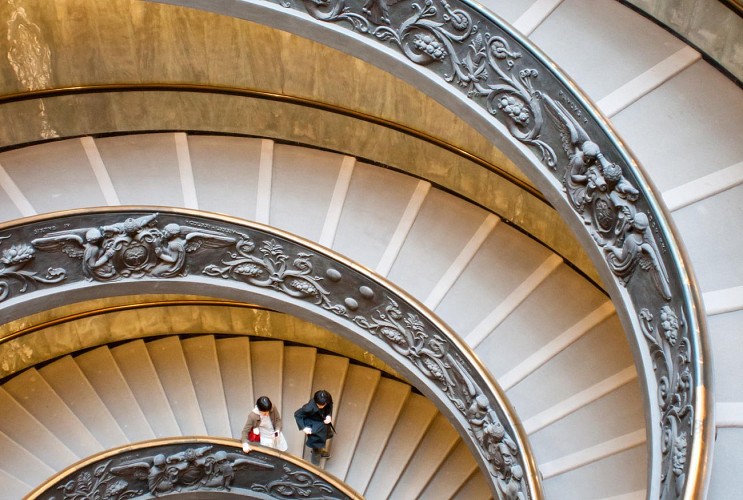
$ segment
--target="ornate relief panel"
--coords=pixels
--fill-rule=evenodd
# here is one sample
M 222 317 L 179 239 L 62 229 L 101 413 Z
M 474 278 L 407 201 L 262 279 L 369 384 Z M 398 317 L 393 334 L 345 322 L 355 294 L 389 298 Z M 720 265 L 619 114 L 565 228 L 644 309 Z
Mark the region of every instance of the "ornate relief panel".
M 65 500 L 100 499 L 116 500 L 125 499 L 147 499 L 180 494 L 230 493 L 237 497 L 273 499 L 278 498 L 316 498 L 353 499 L 361 497 L 343 485 L 314 470 L 307 469 L 297 460 L 273 451 L 257 447 L 246 454 L 241 449 L 222 443 L 200 442 L 149 443 L 92 461 L 54 480 L 29 496 L 34 499 Z

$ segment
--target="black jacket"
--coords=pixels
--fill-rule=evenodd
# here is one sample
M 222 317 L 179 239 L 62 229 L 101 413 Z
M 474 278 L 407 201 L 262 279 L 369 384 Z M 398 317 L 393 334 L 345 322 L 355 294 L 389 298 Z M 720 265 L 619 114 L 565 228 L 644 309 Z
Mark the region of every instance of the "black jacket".
M 309 427 L 313 433 L 307 436 L 306 446 L 313 448 L 323 448 L 328 437 L 327 430 L 324 420 L 327 415 L 332 415 L 333 403 L 329 403 L 321 409 L 317 406 L 313 399 L 299 409 L 295 411 L 294 416 L 300 430 Z

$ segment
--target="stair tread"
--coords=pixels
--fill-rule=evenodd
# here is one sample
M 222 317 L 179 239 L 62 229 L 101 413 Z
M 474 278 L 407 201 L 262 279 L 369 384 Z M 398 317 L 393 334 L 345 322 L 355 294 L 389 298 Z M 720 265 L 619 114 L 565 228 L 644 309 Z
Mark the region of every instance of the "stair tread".
M 421 498 L 450 498 L 454 495 L 478 467 L 468 447 L 461 439 L 456 445 L 447 458 L 436 471 L 431 473 L 430 480 L 421 494 Z
M 146 133 L 138 136 L 136 142 L 130 135 L 96 138 L 96 145 L 102 159 L 110 175 L 120 202 L 125 205 L 147 205 L 157 200 L 156 204 L 168 206 L 183 206 L 183 201 L 175 140 L 172 133 Z M 153 172 L 158 172 L 158 182 L 151 182 Z
M 220 369 L 231 430 L 233 438 L 239 439 L 248 413 L 252 409 L 254 401 L 251 359 L 249 338 L 245 337 L 220 338 L 216 342 Z
M 417 394 L 411 394 L 393 429 L 387 429 L 381 438 L 389 436 L 386 446 L 378 462 L 364 495 L 370 498 L 387 498 L 395 485 L 391 478 L 397 478 L 401 472 L 406 466 L 423 436 L 437 413 L 434 405 L 426 398 Z
M 489 500 L 493 498 L 490 486 L 485 480 L 485 476 L 477 470 L 470 476 L 452 498 L 452 500 Z
M 560 500 L 567 500 L 577 498 L 606 498 L 626 494 L 633 494 L 638 491 L 645 489 L 647 482 L 647 449 L 645 445 L 640 445 L 632 448 L 551 477 L 544 477 L 543 484 L 545 498 Z M 623 471 L 621 475 L 616 474 L 619 470 Z
M 24 498 L 31 490 L 32 486 L 16 478 L 12 475 L 0 469 L 0 491 L 2 491 L 5 498 Z
M 153 439 L 155 435 L 140 406 L 118 366 L 115 359 L 107 347 L 101 347 L 75 357 L 75 360 L 98 395 L 102 399 L 122 430 L 131 442 Z
M 587 8 L 584 2 L 568 2 L 560 4 L 530 35 L 530 39 L 539 46 L 547 48 L 549 57 L 570 74 L 571 78 L 581 83 L 581 89 L 594 100 L 599 100 L 615 90 L 617 86 L 627 82 L 651 68 L 683 47 L 684 43 L 662 28 L 618 3 L 612 2 L 591 2 L 591 8 Z M 633 42 L 633 50 L 626 50 L 626 41 L 630 35 Z M 590 51 L 575 49 L 578 47 L 591 47 Z M 599 66 L 602 71 L 596 71 Z M 587 24 L 592 28 L 586 29 Z
M 333 439 L 332 448 L 333 459 L 326 463 L 325 470 L 337 477 L 345 477 L 349 467 L 351 459 L 356 451 L 356 447 L 360 436 L 364 429 L 364 425 L 369 408 L 381 376 L 379 370 L 351 364 L 349 368 L 344 385 L 344 393 L 340 400 L 340 404 L 335 407 L 335 427 L 339 437 Z
M 12 397 L 16 400 L 43 425 L 59 438 L 71 451 L 81 458 L 101 451 L 102 446 L 85 426 L 46 381 L 36 369 L 31 368 L 14 377 L 5 383 L 4 387 Z
M 316 149 L 310 150 L 297 146 L 277 143 L 274 147 L 272 173 L 270 219 L 271 225 L 288 231 L 314 241 L 319 241 L 326 215 L 333 195 L 343 158 L 340 154 Z
M 182 340 L 182 345 L 206 427 L 208 435 L 227 437 L 231 436 L 229 417 L 227 413 L 224 389 L 220 375 L 215 340 L 213 336 L 200 336 Z
M 55 435 L 43 425 L 11 396 L 4 388 L 0 388 L 0 407 L 3 411 L 3 417 L 0 421 L 0 431 L 12 439 L 22 447 L 55 470 L 60 470 L 81 459 L 71 450 Z
M 156 437 L 163 437 L 181 434 L 180 430 L 156 371 L 144 342 L 140 339 L 117 346 L 111 349 L 111 355 L 115 360 L 122 375 L 129 389 L 136 399 L 143 413 Z
M 401 499 L 417 498 L 430 480 L 431 471 L 438 470 L 456 444 L 460 441 L 460 437 L 445 417 L 439 413 L 434 419 L 431 425 L 417 447 L 408 465 L 401 473 L 389 498 Z
M 32 486 L 37 484 L 46 478 L 51 476 L 57 471 L 41 460 L 22 446 L 8 437 L 5 433 L 0 432 L 0 463 L 0 469 L 10 476 L 23 483 Z
M 315 347 L 287 346 L 284 349 L 284 370 L 282 394 L 282 406 L 283 430 L 288 446 L 288 453 L 298 456 L 302 456 L 304 443 L 304 435 L 298 430 L 292 414 L 308 401 L 311 390 L 315 367 L 317 351 Z
M 589 284 L 577 272 L 562 264 L 522 301 L 475 350 L 491 372 L 498 377 L 518 366 L 523 360 L 532 355 L 570 329 L 575 327 L 607 302 L 606 296 Z M 556 300 L 555 297 L 579 297 L 579 300 Z M 529 331 L 530 335 L 524 335 L 525 328 Z
M 413 196 L 420 181 L 395 172 L 382 170 L 367 163 L 357 161 L 354 170 L 338 225 L 333 245 L 334 250 L 350 257 L 362 264 L 374 269 L 383 257 L 410 200 Z
M 180 341 L 177 337 L 166 337 L 146 343 L 146 346 L 179 427 L 182 435 L 202 436 L 207 434 L 204 422 Z
M 482 208 L 450 195 L 443 190 L 432 188 L 428 193 L 396 259 L 387 276 L 390 280 L 423 303 L 429 294 L 476 233 L 487 216 L 487 212 Z M 436 252 L 430 252 L 431 248 L 436 248 Z M 427 255 L 424 260 L 420 255 Z
M 111 448 L 128 443 L 127 437 L 84 374 L 78 365 L 71 356 L 66 356 L 43 367 L 38 370 L 47 382 L 104 448 Z
M 453 329 L 465 337 L 482 323 L 532 275 L 553 254 L 541 245 L 506 224 L 499 223 L 486 238 L 468 263 L 435 310 Z
M 312 389 L 305 403 L 311 399 L 314 393 L 319 390 L 324 390 L 328 391 L 333 399 L 334 409 L 339 407 L 341 400 L 344 385 L 349 364 L 348 358 L 333 355 L 323 354 L 317 354 L 312 385 Z M 304 447 L 303 452 L 303 458 L 309 462 L 310 456 L 308 448 Z
M 527 419 L 558 404 L 571 397 L 600 383 L 633 366 L 632 354 L 626 341 L 625 335 L 616 316 L 612 317 L 593 328 L 579 340 L 556 355 L 549 363 L 542 366 L 518 384 L 508 390 L 507 394 L 513 405 L 518 408 L 521 419 Z M 577 373 L 571 368 L 578 365 L 582 367 L 581 373 Z M 534 394 L 541 394 L 540 398 L 535 398 Z
M 251 341 L 251 365 L 253 373 L 253 392 L 254 398 L 249 408 L 253 408 L 257 399 L 262 396 L 267 396 L 283 416 L 282 400 L 281 389 L 282 391 L 284 345 L 283 341 L 268 340 L 269 341 Z
M 188 135 L 188 144 L 195 183 L 198 188 L 200 210 L 229 214 L 251 220 L 256 220 L 255 211 L 259 181 L 260 155 L 263 140 L 258 138 Z M 223 196 L 227 192 L 240 192 L 240 197 Z M 215 175 L 215 165 L 219 165 L 220 175 Z
M 357 444 L 357 450 L 364 450 L 353 455 L 345 477 L 346 482 L 356 490 L 361 492 L 365 491 L 374 472 L 376 465 L 383 453 L 390 435 L 411 393 L 411 389 L 409 385 L 386 378 L 381 378 L 371 403 L 364 424 L 364 432 L 360 437 Z

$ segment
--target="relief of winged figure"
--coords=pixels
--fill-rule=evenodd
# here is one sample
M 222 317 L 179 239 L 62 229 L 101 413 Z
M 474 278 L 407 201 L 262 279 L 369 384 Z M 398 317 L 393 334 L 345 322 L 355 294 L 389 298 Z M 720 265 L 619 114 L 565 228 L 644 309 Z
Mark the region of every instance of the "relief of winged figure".
M 158 496 L 162 494 L 170 492 L 176 488 L 177 479 L 177 470 L 169 470 L 166 462 L 166 458 L 164 454 L 158 454 L 151 457 L 145 457 L 125 462 L 110 469 L 110 472 L 115 475 L 126 478 L 132 481 L 146 479 L 149 492 L 154 496 Z
M 600 246 L 602 246 L 608 263 L 613 272 L 626 284 L 629 280 L 637 267 L 649 273 L 657 290 L 666 300 L 670 300 L 671 294 L 668 275 L 651 231 L 648 216 L 643 212 L 637 212 L 625 227 L 624 231 L 617 240 L 615 244 L 608 244 L 604 242 L 595 234 L 594 238 Z
M 152 276 L 160 278 L 170 278 L 185 275 L 187 255 L 201 249 L 225 247 L 235 243 L 238 239 L 216 231 L 171 223 L 167 224 L 162 229 L 154 225 L 159 214 L 155 213 L 103 226 L 68 229 L 49 233 L 32 241 L 33 246 L 45 251 L 60 251 L 73 258 L 80 258 L 82 262 L 82 271 L 87 280 L 110 281 L 129 276 L 142 276 L 148 273 Z
M 275 466 L 255 456 L 250 456 L 240 453 L 234 453 L 221 450 L 211 453 L 212 445 L 196 448 L 190 448 L 167 456 L 161 453 L 156 455 L 129 460 L 110 468 L 110 472 L 131 482 L 146 480 L 149 493 L 156 497 L 178 491 L 204 488 L 225 490 L 229 491 L 235 479 L 236 471 L 245 469 L 262 470 L 273 470 Z
M 36 247 L 45 251 L 61 251 L 73 258 L 82 258 L 82 268 L 84 276 L 90 280 L 106 281 L 118 278 L 118 273 L 113 261 L 117 253 L 129 245 L 134 234 L 148 226 L 155 220 L 158 214 L 151 214 L 137 218 L 128 218 L 123 222 L 105 226 L 70 229 L 48 233 L 43 237 L 34 239 L 31 243 Z
M 607 192 L 607 182 L 604 176 L 604 169 L 609 163 L 602 153 L 598 145 L 591 140 L 589 136 L 579 123 L 563 105 L 547 96 L 543 96 L 543 101 L 558 127 L 562 130 L 563 148 L 568 155 L 568 162 L 563 178 L 563 183 L 569 199 L 577 212 L 584 215 L 584 219 L 587 224 L 591 222 L 590 214 L 585 213 L 586 208 L 593 200 L 595 192 Z
M 235 478 L 236 471 L 245 469 L 258 470 L 271 470 L 275 468 L 274 465 L 268 463 L 255 456 L 255 454 L 249 456 L 241 453 L 232 453 L 221 450 L 206 457 L 204 461 L 205 472 L 205 476 L 201 483 L 203 485 L 210 488 L 224 489 L 229 490 Z
M 595 229 L 592 235 L 597 244 L 603 248 L 606 260 L 613 273 L 626 285 L 638 267 L 649 273 L 656 288 L 663 298 L 667 300 L 671 298 L 668 275 L 646 214 L 638 210 L 635 203 L 639 196 L 639 190 L 624 176 L 620 165 L 605 158 L 597 144 L 591 141 L 590 137 L 568 110 L 559 102 L 545 96 L 543 100 L 548 111 L 562 132 L 564 150 L 568 155 L 568 163 L 562 180 L 569 200 L 587 225 L 593 225 Z
M 171 223 L 169 223 L 162 229 L 152 228 L 139 234 L 136 238 L 141 241 L 146 241 L 154 244 L 154 251 L 159 262 L 151 269 L 151 276 L 168 278 L 181 275 L 185 268 L 186 254 L 195 252 L 202 248 L 218 248 L 228 246 L 237 242 L 236 238 L 214 231 Z

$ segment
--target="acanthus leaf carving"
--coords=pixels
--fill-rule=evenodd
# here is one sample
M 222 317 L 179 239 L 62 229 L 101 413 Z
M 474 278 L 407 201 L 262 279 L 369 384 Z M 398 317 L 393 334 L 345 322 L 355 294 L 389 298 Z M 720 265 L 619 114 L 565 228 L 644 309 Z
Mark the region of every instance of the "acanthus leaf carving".
M 661 451 L 663 455 L 662 474 L 662 496 L 681 496 L 686 478 L 686 459 L 688 452 L 688 442 L 693 432 L 694 410 L 692 405 L 694 382 L 690 362 L 690 347 L 686 334 L 686 323 L 669 305 L 661 306 L 658 321 L 654 323 L 654 315 L 647 309 L 641 310 L 639 316 L 643 333 L 647 339 L 658 380 L 658 398 L 661 415 L 660 425 L 663 438 Z
M 2 250 L 0 257 L 0 287 L 0 302 L 6 299 L 10 294 L 11 289 L 9 283 L 5 280 L 13 279 L 20 282 L 19 293 L 25 293 L 31 283 L 52 284 L 58 283 L 65 279 L 66 275 L 64 269 L 51 267 L 47 269 L 46 274 L 42 275 L 34 271 L 30 271 L 23 269 L 34 259 L 35 253 L 34 248 L 26 243 L 12 245 L 8 248 Z M 0 245 L 2 241 L 10 238 L 10 236 L 0 236 Z
M 255 484 L 250 487 L 254 491 L 266 493 L 276 498 L 326 498 L 326 496 L 333 493 L 333 489 L 328 483 L 305 471 L 301 470 L 294 470 L 285 464 L 281 467 L 284 473 L 281 477 L 266 484 Z
M 289 264 L 290 256 L 276 240 L 265 240 L 258 249 L 259 256 L 255 254 L 256 244 L 248 239 L 241 239 L 236 246 L 236 251 L 231 253 L 229 260 L 223 260 L 221 266 L 212 264 L 205 267 L 203 273 L 207 275 L 233 279 L 258 287 L 271 288 L 295 298 L 308 300 L 338 315 L 346 315 L 347 307 L 332 302 L 328 291 L 321 283 L 323 278 L 313 274 L 312 254 L 300 251 Z

